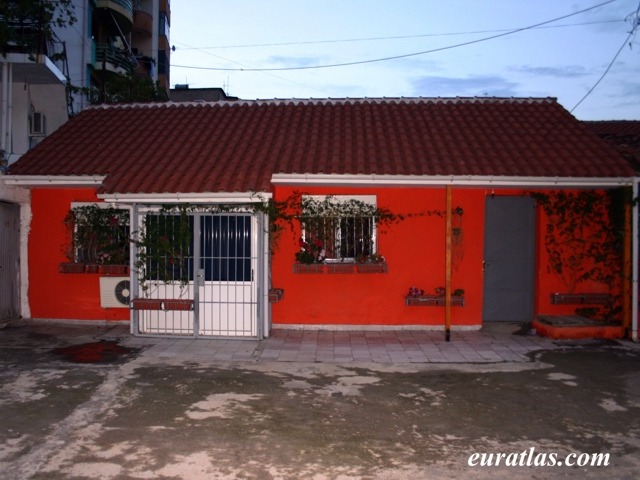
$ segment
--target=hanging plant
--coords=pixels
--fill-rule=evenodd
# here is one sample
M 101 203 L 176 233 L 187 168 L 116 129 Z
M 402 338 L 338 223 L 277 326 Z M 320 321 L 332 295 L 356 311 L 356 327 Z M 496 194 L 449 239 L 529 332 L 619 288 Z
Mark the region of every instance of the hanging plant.
M 561 191 L 549 193 L 534 193 L 534 197 L 546 213 L 548 220 L 544 238 L 546 251 L 548 255 L 548 271 L 556 275 L 570 294 L 575 293 L 577 286 L 588 280 L 606 285 L 609 291 L 613 290 L 616 282 L 622 280 L 622 248 L 624 237 L 624 203 L 629 201 L 628 189 L 617 189 L 604 192 L 588 191 L 571 192 Z M 610 319 L 615 317 L 620 311 L 620 294 L 613 301 L 594 312 L 594 307 L 589 309 L 589 316 Z M 577 314 L 586 314 L 586 310 L 578 310 Z
M 138 233 L 135 243 L 137 250 L 137 260 L 135 265 L 141 287 L 145 291 L 154 283 L 178 283 L 182 288 L 188 284 L 193 267 L 192 262 L 192 241 L 193 221 L 189 214 L 190 208 L 187 204 L 177 206 L 166 206 L 157 212 L 147 214 L 144 218 L 141 230 Z
M 68 258 L 73 262 L 98 265 L 129 265 L 129 211 L 111 207 L 103 207 L 93 204 L 84 206 L 72 207 L 64 219 L 71 231 L 72 244 L 67 251 Z
M 621 233 L 618 228 L 614 228 L 611 212 L 615 209 L 611 199 L 611 194 L 592 191 L 569 192 L 558 191 L 546 194 L 536 193 L 534 196 L 547 215 L 548 222 L 545 234 L 545 246 L 549 259 L 548 270 L 556 275 L 570 293 L 574 293 L 577 286 L 587 280 L 602 283 L 610 287 L 616 279 L 620 279 L 622 263 L 620 243 Z

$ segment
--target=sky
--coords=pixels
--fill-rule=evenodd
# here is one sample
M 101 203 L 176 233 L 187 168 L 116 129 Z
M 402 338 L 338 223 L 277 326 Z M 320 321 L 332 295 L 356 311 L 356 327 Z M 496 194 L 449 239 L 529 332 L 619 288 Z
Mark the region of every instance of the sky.
M 477 97 L 554 97 L 579 120 L 640 120 L 640 33 L 635 34 L 639 0 L 227 0 L 171 0 L 170 44 L 176 49 L 171 54 L 171 85 L 188 84 L 190 88 L 223 88 L 227 94 L 248 100 L 283 98 Z

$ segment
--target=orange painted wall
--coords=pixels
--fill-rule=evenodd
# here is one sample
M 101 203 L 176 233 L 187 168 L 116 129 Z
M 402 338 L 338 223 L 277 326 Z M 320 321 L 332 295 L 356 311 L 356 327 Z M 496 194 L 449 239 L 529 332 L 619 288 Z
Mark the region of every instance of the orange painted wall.
M 277 325 L 305 324 L 340 325 L 444 325 L 444 307 L 407 307 L 404 300 L 409 287 L 414 286 L 430 293 L 445 283 L 445 217 L 433 216 L 414 216 L 377 233 L 379 252 L 387 258 L 389 271 L 385 274 L 294 274 L 292 270 L 300 232 L 283 231 L 272 259 L 272 286 L 285 289 L 285 299 L 272 305 L 273 323 Z M 99 274 L 60 274 L 57 266 L 66 260 L 65 250 L 69 240 L 64 220 L 72 202 L 98 201 L 92 189 L 34 189 L 32 193 L 32 219 L 29 237 L 29 300 L 32 318 L 101 320 L 116 321 L 129 320 L 129 310 L 125 308 L 104 309 L 100 305 Z M 482 324 L 482 310 L 485 197 L 493 192 L 497 195 L 523 195 L 524 191 L 459 188 L 453 190 L 453 208 L 462 207 L 463 251 L 459 262 L 454 265 L 452 287 L 465 289 L 465 307 L 452 307 L 452 325 L 478 326 Z M 404 215 L 429 210 L 445 211 L 446 188 L 294 188 L 278 186 L 274 191 L 275 200 L 283 200 L 296 191 L 319 195 L 376 195 L 379 206 Z M 551 305 L 549 294 L 563 290 L 560 281 L 547 270 L 547 257 L 543 238 L 546 221 L 543 210 L 538 208 L 535 295 L 535 314 L 574 314 L 576 305 Z M 605 286 L 592 282 L 586 282 L 579 287 L 581 292 L 607 292 Z
M 68 261 L 65 252 L 70 239 L 64 221 L 72 202 L 90 202 L 98 200 L 93 189 L 33 189 L 31 198 L 32 216 L 29 238 L 29 299 L 32 317 L 40 319 L 71 319 L 120 321 L 129 319 L 129 308 L 101 308 L 100 303 L 99 274 L 62 274 L 58 272 L 59 263 Z
M 403 299 L 411 286 L 423 289 L 428 293 L 445 284 L 445 218 L 432 216 L 417 216 L 390 227 L 388 231 L 379 234 L 378 247 L 390 266 L 387 274 L 293 274 L 292 269 L 300 232 L 284 232 L 272 260 L 272 285 L 285 290 L 284 300 L 272 306 L 273 324 L 422 325 L 444 325 L 445 316 L 444 307 L 407 307 Z M 458 188 L 453 190 L 453 208 L 462 207 L 463 257 L 453 268 L 452 289 L 465 289 L 465 307 L 452 307 L 452 325 L 482 325 L 484 233 L 485 199 L 486 195 L 528 195 L 524 190 L 509 189 L 495 190 Z M 377 195 L 378 206 L 388 208 L 395 213 L 415 213 L 425 210 L 445 210 L 446 188 L 300 188 L 278 187 L 275 192 L 275 199 L 283 200 L 295 191 L 314 195 Z M 536 232 L 534 299 L 534 314 L 574 314 L 577 305 L 551 305 L 550 293 L 563 291 L 561 282 L 547 269 L 548 261 L 544 241 L 547 220 L 542 209 L 538 208 Z M 593 282 L 585 282 L 579 286 L 581 292 L 607 292 L 607 286 Z
M 285 289 L 284 300 L 273 305 L 273 324 L 443 325 L 445 317 L 445 307 L 409 307 L 405 305 L 405 296 L 412 285 L 433 294 L 436 288 L 445 285 L 445 221 L 443 216 L 416 216 L 390 226 L 386 232 L 378 232 L 378 252 L 386 257 L 390 270 L 385 274 L 293 274 L 292 269 L 300 232 L 284 231 L 273 258 L 272 279 L 273 287 Z M 483 253 L 482 220 L 484 216 L 484 190 L 458 190 L 453 193 L 453 206 L 463 208 L 462 226 L 464 238 L 464 254 L 453 272 L 452 287 L 465 289 L 465 307 L 452 307 L 452 323 L 459 325 L 477 325 L 481 316 L 482 302 L 482 261 Z M 446 211 L 446 188 L 381 188 L 377 189 L 319 188 L 298 189 L 278 187 L 275 193 L 275 199 L 283 200 L 297 190 L 306 194 L 359 195 L 377 195 L 377 206 L 387 208 L 397 214 L 407 214 L 430 210 Z
M 537 208 L 538 224 L 538 274 L 539 280 L 536 292 L 536 310 L 538 314 L 559 315 L 574 315 L 576 308 L 583 307 L 597 307 L 597 305 L 552 305 L 550 298 L 553 293 L 568 293 L 567 289 L 560 279 L 553 273 L 549 272 L 549 262 L 544 243 L 544 234 L 546 226 L 548 222 L 546 214 L 542 208 Z M 605 284 L 591 280 L 587 280 L 580 283 L 576 286 L 575 293 L 608 293 L 614 295 L 619 295 L 622 287 L 622 278 L 611 287 Z

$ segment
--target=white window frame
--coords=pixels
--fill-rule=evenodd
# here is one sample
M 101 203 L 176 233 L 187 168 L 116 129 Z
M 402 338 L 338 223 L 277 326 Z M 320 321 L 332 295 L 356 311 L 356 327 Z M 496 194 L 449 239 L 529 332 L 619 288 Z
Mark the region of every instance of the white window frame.
M 377 207 L 377 195 L 303 195 L 303 199 L 310 199 L 317 202 L 324 202 L 329 196 L 331 199 L 331 203 L 339 204 L 348 202 L 354 200 Z M 377 226 L 376 221 L 372 218 L 371 235 L 372 252 L 369 254 L 374 254 L 378 252 L 377 231 Z M 335 230 L 335 235 L 333 249 L 338 255 L 340 254 L 342 238 L 341 239 L 342 229 L 338 226 Z M 345 257 L 335 256 L 325 258 L 325 263 L 351 262 L 356 261 L 356 257 Z M 302 229 L 302 238 L 306 241 L 312 241 L 315 239 L 307 239 L 307 234 L 303 224 Z M 348 217 L 352 219 L 357 217 Z
M 77 207 L 84 207 L 95 206 L 102 209 L 112 208 L 128 212 L 129 220 L 129 236 L 131 236 L 132 228 L 132 218 L 131 214 L 132 210 L 130 206 L 104 202 L 80 202 L 74 201 L 70 203 L 70 210 Z M 71 238 L 71 246 L 73 253 L 74 261 L 78 261 L 80 258 L 78 251 L 78 247 L 75 245 L 74 238 Z M 132 243 L 128 242 L 130 244 L 129 249 L 129 262 L 131 262 L 134 247 Z M 78 226 L 74 224 L 73 229 L 73 234 L 75 235 Z

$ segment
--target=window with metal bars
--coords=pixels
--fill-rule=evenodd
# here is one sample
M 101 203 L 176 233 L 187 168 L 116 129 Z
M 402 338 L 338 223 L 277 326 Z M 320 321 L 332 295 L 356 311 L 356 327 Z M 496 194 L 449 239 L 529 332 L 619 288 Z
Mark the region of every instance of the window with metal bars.
M 129 210 L 112 207 L 100 203 L 84 204 L 73 204 L 65 220 L 71 230 L 72 242 L 68 256 L 73 262 L 92 264 L 110 264 L 129 265 L 130 239 Z
M 374 217 L 370 215 L 360 215 L 348 208 L 344 209 L 338 207 L 352 200 L 360 203 L 375 206 L 375 197 L 331 196 L 332 203 L 336 205 L 335 209 L 328 208 L 321 214 L 315 216 L 303 214 L 302 226 L 303 230 L 303 241 L 320 249 L 320 256 L 327 261 L 335 260 L 344 261 L 356 260 L 360 257 L 375 254 L 377 250 L 376 245 L 376 222 Z

